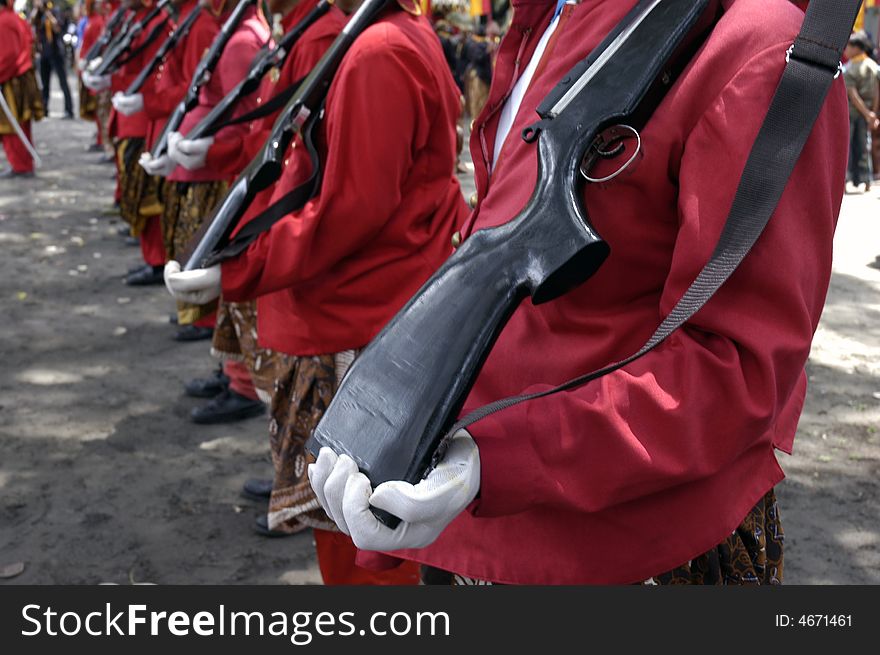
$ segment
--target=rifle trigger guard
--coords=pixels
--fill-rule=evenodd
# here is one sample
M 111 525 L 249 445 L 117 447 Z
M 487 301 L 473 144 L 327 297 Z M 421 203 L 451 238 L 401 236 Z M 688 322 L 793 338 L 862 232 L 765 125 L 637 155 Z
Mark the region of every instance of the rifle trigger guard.
M 608 129 L 598 136 L 588 150 L 581 162 L 579 169 L 584 178 L 591 183 L 603 183 L 611 181 L 620 175 L 632 165 L 640 153 L 642 146 L 641 135 L 634 127 L 620 123 Z M 609 159 L 616 157 L 624 151 L 623 138 L 631 135 L 637 139 L 636 148 L 630 157 L 614 172 L 607 176 L 600 178 L 592 178 L 588 172 L 598 158 Z M 621 134 L 620 130 L 624 130 L 630 134 Z

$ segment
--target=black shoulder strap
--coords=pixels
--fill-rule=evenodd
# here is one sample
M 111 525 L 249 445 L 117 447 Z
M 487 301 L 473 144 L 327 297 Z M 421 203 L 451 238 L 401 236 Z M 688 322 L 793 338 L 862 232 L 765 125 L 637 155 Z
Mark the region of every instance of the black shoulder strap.
M 218 132 L 225 127 L 238 124 L 251 122 L 270 115 L 275 112 L 280 110 L 285 107 L 287 103 L 299 87 L 305 78 L 296 81 L 274 96 L 267 102 L 261 105 L 252 111 L 230 120 L 224 122 L 215 128 L 215 132 Z
M 840 73 L 840 57 L 850 35 L 861 0 L 811 0 L 801 31 L 789 51 L 778 56 L 786 57 L 787 65 L 746 164 L 729 214 L 716 247 L 709 261 L 651 337 L 637 352 L 613 364 L 568 381 L 554 388 L 537 393 L 505 398 L 479 408 L 455 423 L 448 433 L 450 435 L 492 414 L 520 403 L 576 388 L 621 368 L 648 353 L 688 320 L 708 301 L 736 269 L 762 233 L 776 207 L 822 108 L 832 83 Z
M 302 208 L 313 197 L 317 194 L 321 181 L 321 170 L 320 159 L 315 141 L 323 110 L 323 104 L 318 118 L 308 121 L 303 129 L 302 138 L 310 157 L 311 171 L 307 180 L 280 198 L 244 226 L 229 242 L 207 257 L 203 265 L 207 267 L 238 256 L 263 232 L 268 230 L 283 217 Z

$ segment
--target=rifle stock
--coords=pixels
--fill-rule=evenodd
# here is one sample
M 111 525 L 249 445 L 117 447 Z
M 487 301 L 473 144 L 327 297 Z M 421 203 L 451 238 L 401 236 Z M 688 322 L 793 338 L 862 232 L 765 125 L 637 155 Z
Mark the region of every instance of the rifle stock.
M 276 181 L 281 176 L 284 154 L 296 133 L 276 123 L 273 133 L 258 155 L 238 177 L 209 219 L 204 222 L 181 258 L 185 263 L 183 270 L 191 270 L 202 267 L 210 258 L 218 243 L 228 240 L 231 234 L 257 195 Z
M 527 141 L 537 141 L 538 176 L 535 189 L 524 209 L 510 223 L 473 233 L 357 358 L 306 446 L 315 456 L 323 445 L 352 457 L 374 486 L 390 480 L 403 480 L 415 484 L 424 476 L 465 401 L 490 350 L 512 313 L 527 295 L 536 304 L 551 301 L 586 281 L 604 261 L 610 250 L 592 228 L 582 198 L 581 160 L 600 135 L 611 126 L 624 123 L 641 128 L 713 23 L 718 7 L 714 0 L 643 0 L 588 58 L 576 65 L 537 109 L 541 120 L 522 134 Z M 382 521 L 394 528 L 399 521 L 386 513 L 373 510 Z

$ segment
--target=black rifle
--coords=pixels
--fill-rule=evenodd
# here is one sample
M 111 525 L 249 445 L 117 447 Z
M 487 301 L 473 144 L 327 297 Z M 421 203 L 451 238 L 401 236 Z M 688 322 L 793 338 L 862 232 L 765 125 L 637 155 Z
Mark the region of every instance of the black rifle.
M 245 78 L 219 102 L 211 110 L 203 119 L 188 132 L 187 138 L 192 140 L 213 135 L 222 128 L 224 123 L 240 101 L 257 91 L 265 75 L 273 68 L 282 68 L 287 58 L 298 40 L 307 29 L 330 10 L 335 0 L 321 0 L 301 21 L 283 36 L 275 47 L 262 52 L 254 60 Z
M 127 10 L 124 7 L 120 6 L 109 19 L 103 31 L 98 39 L 92 46 L 84 58 L 87 63 L 99 56 L 109 44 L 113 37 L 116 29 L 125 19 Z
M 106 54 L 114 50 L 118 44 L 125 36 L 132 26 L 137 12 L 131 12 L 126 15 L 124 20 L 116 33 L 112 35 L 106 46 L 101 51 L 100 55 L 94 58 L 88 62 L 87 71 L 93 73 L 100 66 Z
M 315 192 L 319 178 L 319 167 L 313 142 L 313 131 L 318 124 L 329 88 L 343 58 L 357 37 L 372 24 L 386 7 L 396 4 L 396 0 L 365 0 L 285 106 L 274 124 L 271 135 L 261 151 L 236 180 L 221 203 L 193 240 L 195 246 L 184 267 L 185 271 L 209 265 L 237 255 L 259 234 L 285 215 L 302 207 Z M 287 149 L 297 135 L 301 135 L 312 157 L 312 174 L 308 181 L 285 196 L 257 218 L 249 222 L 230 243 L 230 236 L 256 195 L 280 178 Z
M 256 4 L 258 0 L 241 0 L 224 24 L 209 49 L 200 60 L 184 97 L 169 118 L 156 141 L 150 154 L 153 159 L 159 158 L 167 152 L 168 136 L 173 132 L 178 130 L 186 114 L 198 105 L 200 91 L 209 80 L 220 59 L 227 44 L 244 19 L 246 11 L 252 6 Z
M 176 22 L 179 18 L 177 7 L 170 6 L 166 8 L 166 15 L 164 19 L 156 24 L 145 38 L 142 39 L 136 48 L 129 48 L 117 61 L 117 67 L 121 67 L 137 57 L 153 44 L 167 29 L 167 27 L 171 22 L 170 29 L 167 33 L 169 37 L 175 28 L 173 21 Z
M 477 231 L 466 240 L 368 346 L 353 365 L 306 446 L 315 456 L 323 445 L 352 457 L 374 486 L 392 479 L 418 483 L 429 469 L 495 341 L 513 312 L 527 295 L 534 304 L 549 302 L 581 284 L 598 269 L 610 250 L 592 228 L 582 200 L 585 166 L 599 153 L 613 152 L 623 137 L 608 136 L 620 125 L 641 129 L 714 24 L 719 10 L 718 0 L 642 0 L 589 57 L 572 68 L 536 110 L 541 120 L 523 132 L 524 140 L 537 143 L 538 171 L 536 186 L 528 203 L 513 220 L 497 227 Z M 393 528 L 399 521 L 395 516 L 373 509 L 378 518 Z
M 100 76 L 111 74 L 117 70 L 122 63 L 122 59 L 131 49 L 135 41 L 149 24 L 170 4 L 172 0 L 160 0 L 155 7 L 146 14 L 142 19 L 131 26 L 112 48 L 108 50 L 107 54 L 91 73 Z M 152 39 L 156 39 L 169 18 L 166 13 L 166 17 L 159 27 L 159 32 L 155 28 L 151 35 Z
M 137 93 L 142 87 L 146 81 L 156 68 L 188 33 L 201 12 L 201 5 L 197 5 L 184 20 L 168 37 L 163 43 L 148 64 L 141 71 L 138 76 L 126 90 L 124 94 L 129 95 Z

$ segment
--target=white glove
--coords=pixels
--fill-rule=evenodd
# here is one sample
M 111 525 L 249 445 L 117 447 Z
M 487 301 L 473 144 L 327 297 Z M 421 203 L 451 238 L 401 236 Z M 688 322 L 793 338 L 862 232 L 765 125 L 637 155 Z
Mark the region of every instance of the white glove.
M 143 94 L 137 93 L 128 96 L 122 92 L 118 92 L 112 96 L 111 100 L 113 107 L 120 113 L 126 116 L 131 116 L 144 110 L 144 103 Z
M 219 264 L 206 269 L 197 269 L 190 271 L 181 271 L 181 266 L 177 261 L 171 260 L 164 267 L 164 280 L 169 293 L 177 299 L 191 304 L 204 305 L 219 297 L 221 293 L 221 270 Z
M 188 140 L 180 132 L 172 132 L 168 137 L 168 153 L 170 157 L 187 170 L 197 170 L 203 167 L 205 164 L 207 153 L 214 141 L 214 137 L 209 137 L 193 140 Z
M 477 495 L 480 487 L 480 460 L 477 445 L 467 431 L 461 429 L 454 436 L 445 455 L 435 469 L 415 486 L 399 480 L 381 483 L 374 492 L 367 477 L 358 471 L 356 463 L 347 455 L 337 456 L 330 448 L 321 448 L 316 462 L 308 467 L 309 479 L 321 505 L 340 530 L 351 537 L 357 547 L 366 550 L 391 551 L 410 548 L 421 548 L 433 543 L 451 521 L 463 511 Z M 381 523 L 370 510 L 371 505 L 400 518 L 402 522 L 393 530 Z
M 82 78 L 85 86 L 92 91 L 97 92 L 103 91 L 111 86 L 111 76 L 103 75 L 105 76 L 91 74 L 90 72 L 84 72 Z
M 182 166 L 188 170 L 197 170 L 204 167 L 208 151 L 214 142 L 214 137 L 206 137 L 194 140 L 189 140 L 183 137 L 177 138 L 172 142 L 170 134 L 169 137 L 169 155 Z
M 139 165 L 151 176 L 157 176 L 166 177 L 172 173 L 177 166 L 176 162 L 166 155 L 162 155 L 154 160 L 149 152 L 143 152 L 139 159 Z

